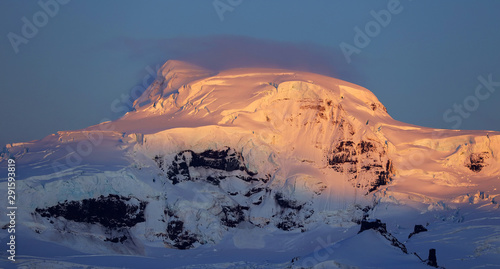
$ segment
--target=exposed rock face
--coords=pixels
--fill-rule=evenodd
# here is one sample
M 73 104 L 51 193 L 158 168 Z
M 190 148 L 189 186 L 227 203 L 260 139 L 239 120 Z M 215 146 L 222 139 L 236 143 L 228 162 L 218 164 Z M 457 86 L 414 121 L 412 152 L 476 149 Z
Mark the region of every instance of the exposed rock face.
M 400 249 L 403 253 L 408 254 L 412 254 L 419 258 L 423 262 L 430 266 L 438 268 L 437 260 L 436 255 L 436 249 L 430 249 L 428 259 L 424 260 L 418 254 L 414 252 L 413 253 L 409 253 L 405 245 L 398 240 L 398 239 L 388 232 L 386 227 L 386 223 L 383 223 L 381 220 L 377 219 L 373 221 L 362 220 L 360 230 L 358 234 L 370 229 L 376 231 L 389 241 L 390 241 L 392 245 Z M 409 239 L 413 235 L 417 233 L 423 232 L 428 230 L 424 226 L 420 225 L 415 225 L 414 232 L 410 234 Z
M 480 153 L 471 153 L 466 163 L 466 165 L 470 170 L 475 172 L 479 172 L 486 166 L 485 161 L 485 160 L 489 158 L 489 153 L 487 152 L 484 152 Z
M 291 198 L 292 197 L 286 197 L 282 192 L 278 192 L 273 196 L 276 202 L 280 209 L 278 214 L 277 214 L 272 217 L 276 217 L 276 227 L 282 230 L 286 231 L 293 230 L 299 228 L 303 231 L 304 226 L 304 222 L 308 219 L 314 214 L 314 210 L 307 207 L 307 203 L 302 203 Z
M 198 239 L 196 235 L 189 231 L 184 229 L 184 222 L 179 220 L 173 220 L 168 223 L 167 230 L 167 236 L 164 240 L 166 244 L 179 249 L 188 249 L 193 247 L 194 243 L 198 241 Z
M 155 156 L 154 159 L 160 169 L 166 171 L 168 179 L 175 185 L 183 181 L 187 181 L 204 180 L 214 185 L 219 185 L 221 180 L 225 179 L 228 175 L 233 175 L 245 181 L 261 181 L 266 182 L 269 178 L 253 178 L 257 173 L 249 171 L 245 165 L 244 159 L 242 154 L 228 147 L 224 150 L 209 150 L 199 153 L 194 152 L 190 150 L 185 150 L 177 154 L 169 166 L 165 167 L 165 164 L 163 156 Z M 189 170 L 190 167 L 197 168 L 202 168 L 209 169 L 213 172 L 203 177 L 193 177 Z M 230 173 L 235 171 L 240 173 Z
M 141 222 L 145 222 L 144 211 L 147 203 L 134 198 L 120 196 L 111 194 L 105 198 L 102 194 L 99 198 L 84 199 L 80 201 L 68 201 L 46 208 L 38 208 L 34 211 L 39 215 L 48 219 L 53 218 L 62 217 L 70 221 L 81 222 L 92 224 L 99 224 L 109 229 L 125 228 L 126 227 L 130 228 Z
M 414 226 L 414 230 L 413 232 L 409 234 L 408 238 L 410 238 L 414 235 L 419 233 L 429 231 L 422 225 L 416 225 Z
M 235 226 L 245 220 L 245 214 L 243 210 L 248 210 L 249 208 L 238 205 L 233 207 L 229 206 L 222 206 L 222 215 L 221 220 L 223 225 L 230 227 L 237 227 Z
M 338 172 L 345 173 L 343 172 L 356 173 L 357 171 L 357 166 L 358 160 L 357 156 L 358 152 L 356 150 L 355 145 L 353 141 L 340 141 L 335 147 L 332 152 L 331 156 L 328 160 L 329 165 Z
M 172 184 L 181 186 L 189 182 L 196 182 L 213 185 L 223 192 L 224 196 L 208 194 L 204 202 L 214 203 L 209 212 L 214 215 L 222 226 L 229 228 L 235 228 L 239 223 L 246 221 L 258 227 L 263 227 L 270 224 L 282 230 L 287 231 L 298 229 L 304 230 L 305 221 L 314 214 L 314 210 L 305 202 L 296 200 L 291 196 L 280 191 L 270 189 L 267 184 L 270 179 L 270 174 L 263 177 L 257 177 L 258 172 L 252 172 L 247 168 L 242 154 L 226 146 L 223 150 L 208 150 L 198 153 L 191 150 L 184 150 L 170 158 L 172 162 L 166 161 L 167 157 L 157 155 L 153 159 L 161 170 L 166 172 L 166 177 Z M 168 231 L 167 235 L 159 234 L 165 238 L 165 243 L 172 247 L 185 249 L 195 247 L 196 244 L 204 244 L 207 240 L 193 229 L 187 230 L 185 225 L 186 221 L 179 210 L 173 206 L 166 211 L 166 221 L 168 225 Z M 252 208 L 257 208 L 261 206 L 270 206 L 262 204 L 267 200 L 274 200 L 275 210 L 270 211 L 269 215 L 261 215 L 252 218 Z M 314 188 L 310 194 L 319 195 Z M 237 185 L 238 189 L 233 188 Z
M 283 197 L 283 194 L 278 192 L 278 193 L 275 194 L 275 199 L 278 205 L 283 208 L 285 209 L 287 208 L 296 210 L 300 211 L 302 209 L 303 205 L 304 204 L 298 204 L 298 202 L 294 200 L 287 199 Z
M 139 223 L 145 222 L 145 209 L 148 203 L 133 197 L 127 197 L 111 194 L 107 196 L 101 196 L 97 198 L 84 199 L 79 201 L 67 201 L 45 208 L 36 208 L 33 216 L 40 216 L 49 221 L 49 225 L 53 227 L 60 232 L 73 234 L 86 233 L 80 229 L 87 229 L 93 233 L 100 230 L 104 233 L 105 237 L 94 236 L 105 242 L 127 244 L 128 246 L 123 249 L 124 251 L 128 248 L 135 249 L 135 244 L 130 233 L 130 229 Z M 68 225 L 68 222 L 78 223 L 82 225 Z
M 390 233 L 388 232 L 386 228 L 386 224 L 381 222 L 378 218 L 377 220 L 373 221 L 367 221 L 363 220 L 361 223 L 361 227 L 359 232 L 358 233 L 358 234 L 366 230 L 372 229 L 379 233 L 383 236 L 389 241 L 390 241 L 392 245 L 400 249 L 405 253 L 408 254 L 408 252 L 406 246 Z
M 430 249 L 429 252 L 427 263 L 429 266 L 438 267 L 436 253 L 436 249 Z
M 384 148 L 377 141 L 361 141 L 357 143 L 353 141 L 341 141 L 334 145 L 328 157 L 328 163 L 331 168 L 338 172 L 349 175 L 349 180 L 354 187 L 364 189 L 369 193 L 376 190 L 380 186 L 388 184 L 390 182 L 393 171 L 392 161 L 387 158 Z
M 387 233 L 386 226 L 386 224 L 381 222 L 379 219 L 374 220 L 376 221 L 369 221 L 365 220 L 361 221 L 361 225 L 360 230 L 358 233 L 358 234 L 364 231 L 371 229 L 377 231 L 384 232 L 382 233 Z
M 167 207 L 164 211 L 165 218 L 167 219 L 167 224 L 166 231 L 155 234 L 156 237 L 162 238 L 164 243 L 167 247 L 181 249 L 187 249 L 194 248 L 199 243 L 200 239 L 199 235 L 194 232 L 190 230 L 185 226 L 183 221 L 176 214 L 176 212 L 167 206 Z
M 229 147 L 219 150 L 207 150 L 198 153 L 191 150 L 183 150 L 172 157 L 167 162 L 167 157 L 157 155 L 153 159 L 161 170 L 165 172 L 167 178 L 173 185 L 182 184 L 186 182 L 204 182 L 222 189 L 226 199 L 212 197 L 216 201 L 212 214 L 216 215 L 220 224 L 229 228 L 233 228 L 243 221 L 248 221 L 254 225 L 261 227 L 271 224 L 280 229 L 286 231 L 298 229 L 305 231 L 305 225 L 307 221 L 315 212 L 308 202 L 298 200 L 286 192 L 270 189 L 266 184 L 270 179 L 270 174 L 263 177 L 257 177 L 257 173 L 248 169 L 242 154 Z M 364 189 L 368 193 L 389 182 L 392 171 L 392 162 L 386 157 L 384 148 L 376 141 L 361 141 L 357 143 L 350 140 L 338 142 L 327 162 L 335 171 L 349 175 L 349 180 L 353 186 Z M 166 241 L 167 245 L 178 248 L 192 248 L 196 242 L 203 244 L 205 240 L 193 230 L 186 230 L 185 225 L 180 225 L 187 220 L 177 216 L 179 212 L 173 212 L 174 219 L 167 220 L 170 229 Z M 276 209 L 272 215 L 258 217 L 259 221 L 255 222 L 252 216 L 252 208 L 262 206 L 267 199 L 273 199 Z M 241 179 L 247 187 L 238 190 L 226 189 L 230 184 L 238 184 L 234 182 Z M 348 137 L 354 133 L 351 126 L 347 121 L 341 120 L 341 124 L 348 130 Z M 322 193 L 312 191 L 311 194 L 319 195 Z

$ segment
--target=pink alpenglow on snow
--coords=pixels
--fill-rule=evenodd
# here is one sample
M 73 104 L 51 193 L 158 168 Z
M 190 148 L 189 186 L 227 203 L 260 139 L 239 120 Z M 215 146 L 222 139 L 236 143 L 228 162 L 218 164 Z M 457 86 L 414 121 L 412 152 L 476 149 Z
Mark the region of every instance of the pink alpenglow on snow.
M 500 192 L 500 133 L 491 131 L 466 131 L 425 128 L 394 120 L 374 94 L 365 88 L 335 78 L 300 71 L 252 67 L 215 71 L 184 62 L 170 60 L 159 70 L 157 78 L 134 103 L 134 109 L 119 119 L 76 131 L 62 131 L 37 141 L 7 145 L 0 158 L 0 168 L 5 169 L 9 159 L 15 159 L 19 178 L 15 181 L 18 200 L 16 236 L 20 247 L 17 259 L 20 265 L 59 268 L 85 266 L 196 268 L 427 268 L 433 266 L 456 268 L 500 266 L 499 196 Z M 9 224 L 8 216 L 1 214 L 0 225 Z

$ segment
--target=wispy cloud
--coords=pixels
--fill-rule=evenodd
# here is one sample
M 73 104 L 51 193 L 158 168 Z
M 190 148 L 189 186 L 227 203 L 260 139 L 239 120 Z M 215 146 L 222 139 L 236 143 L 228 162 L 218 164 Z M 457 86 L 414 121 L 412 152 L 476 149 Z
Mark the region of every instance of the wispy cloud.
M 231 36 L 224 35 L 218 36 L 193 37 L 189 38 L 184 37 L 164 39 L 143 39 L 121 38 L 106 44 L 107 49 L 124 49 L 134 58 L 150 57 L 154 56 L 164 60 L 173 59 L 186 61 L 216 71 L 241 67 L 253 67 L 284 68 L 317 73 L 348 80 L 356 75 L 354 68 L 345 63 L 344 57 L 337 49 L 308 43 L 294 43 L 266 40 L 240 36 Z

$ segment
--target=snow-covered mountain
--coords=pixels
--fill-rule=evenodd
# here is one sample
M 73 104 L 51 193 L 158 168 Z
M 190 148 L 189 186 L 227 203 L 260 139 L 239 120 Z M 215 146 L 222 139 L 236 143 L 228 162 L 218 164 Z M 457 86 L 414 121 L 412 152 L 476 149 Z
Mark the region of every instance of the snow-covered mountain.
M 427 260 L 431 248 L 437 252 L 437 265 L 449 268 L 500 266 L 500 161 L 500 132 L 442 130 L 415 126 L 394 120 L 372 92 L 359 86 L 326 76 L 296 71 L 259 68 L 226 70 L 218 73 L 183 62 L 170 60 L 159 70 L 158 77 L 134 104 L 134 110 L 117 120 L 75 131 L 62 131 L 37 141 L 7 145 L 1 154 L 0 169 L 6 171 L 9 157 L 16 161 L 17 229 L 17 266 L 29 268 L 63 267 L 178 268 L 352 268 L 358 267 L 423 268 L 436 263 Z M 1 207 L 2 243 L 7 242 L 9 218 Z M 7 189 L 7 178 L 2 174 L 1 189 Z M 6 267 L 12 266 L 4 251 L 2 258 Z M 0 203 L 8 204 L 5 194 Z

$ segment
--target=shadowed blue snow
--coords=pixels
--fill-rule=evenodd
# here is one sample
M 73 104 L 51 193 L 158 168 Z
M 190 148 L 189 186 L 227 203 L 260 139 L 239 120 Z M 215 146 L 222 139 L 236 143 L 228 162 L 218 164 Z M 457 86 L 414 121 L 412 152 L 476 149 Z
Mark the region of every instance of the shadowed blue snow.
M 115 119 L 125 112 L 111 109 L 112 102 L 127 94 L 136 86 L 151 82 L 150 70 L 169 59 L 191 60 L 215 68 L 237 67 L 248 64 L 256 66 L 295 68 L 334 76 L 363 86 L 374 92 L 394 118 L 408 123 L 440 128 L 481 129 L 500 130 L 499 112 L 500 86 L 484 100 L 471 98 L 479 84 L 478 75 L 487 78 L 490 73 L 494 82 L 500 81 L 500 38 L 498 13 L 500 1 L 417 1 L 401 0 L 387 25 L 379 29 L 371 28 L 372 36 L 368 44 L 351 55 L 349 64 L 339 46 L 342 42 L 354 46 L 355 26 L 366 32 L 365 26 L 375 20 L 370 11 L 387 10 L 389 1 L 365 2 L 363 6 L 356 2 L 320 1 L 313 3 L 286 0 L 276 1 L 231 1 L 235 6 L 219 5 L 219 14 L 212 3 L 228 3 L 228 1 L 150 1 L 146 4 L 139 1 L 60 1 L 57 10 L 52 6 L 52 14 L 43 16 L 44 9 L 35 1 L 3 1 L 0 5 L 1 52 L 0 70 L 2 118 L 0 122 L 0 144 L 38 139 L 60 130 L 79 129 L 98 123 L 105 118 Z M 33 37 L 24 36 L 22 30 L 26 22 L 39 24 Z M 455 104 L 464 105 L 466 100 L 465 108 L 473 109 L 462 113 L 451 111 L 445 121 L 442 115 Z M 20 37 L 12 43 L 13 34 Z M 54 1 L 41 0 L 40 4 Z M 481 94 L 487 93 L 483 87 Z

